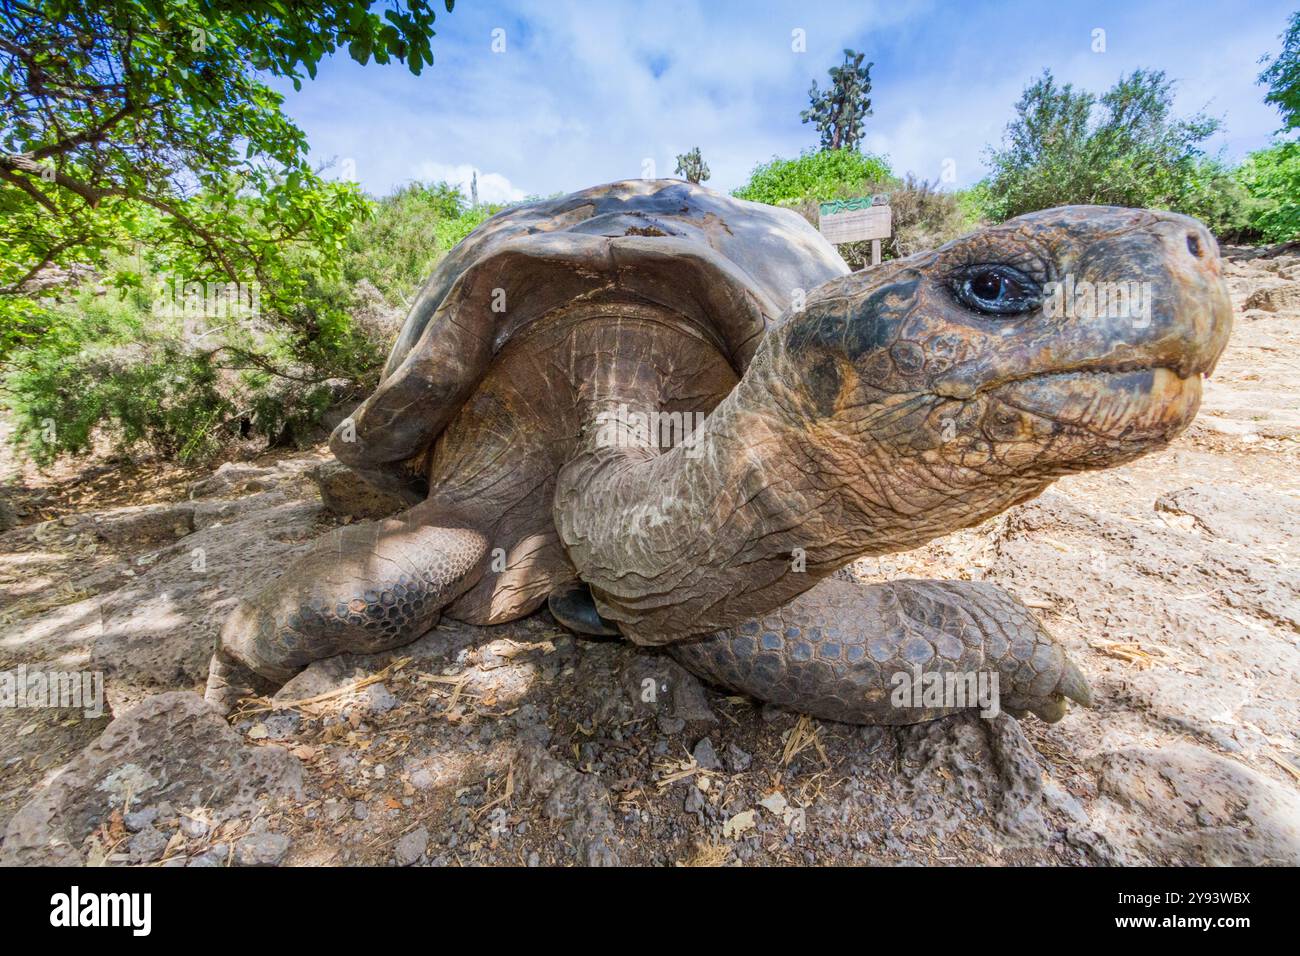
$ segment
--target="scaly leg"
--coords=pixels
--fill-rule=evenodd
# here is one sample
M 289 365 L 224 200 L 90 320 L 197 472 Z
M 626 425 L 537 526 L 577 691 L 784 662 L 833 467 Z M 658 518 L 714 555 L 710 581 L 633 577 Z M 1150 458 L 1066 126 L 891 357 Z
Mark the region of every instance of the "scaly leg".
M 373 653 L 410 643 L 437 623 L 441 609 L 474 584 L 484 571 L 489 543 L 481 532 L 458 525 L 428 501 L 394 518 L 343 527 L 329 533 L 260 594 L 241 603 L 226 621 L 211 664 L 206 698 L 225 711 L 258 679 L 282 684 L 310 662 L 346 652 Z
M 825 719 L 861 724 L 909 724 L 929 720 L 967 708 L 985 709 L 991 699 L 1018 717 L 1027 710 L 1052 723 L 1067 713 L 1066 697 L 1089 707 L 1090 697 L 1086 679 L 1026 606 L 998 587 L 982 582 L 907 580 L 865 586 L 829 578 L 783 607 L 759 619 L 707 637 L 670 645 L 670 652 L 684 666 L 705 679 L 765 701 Z

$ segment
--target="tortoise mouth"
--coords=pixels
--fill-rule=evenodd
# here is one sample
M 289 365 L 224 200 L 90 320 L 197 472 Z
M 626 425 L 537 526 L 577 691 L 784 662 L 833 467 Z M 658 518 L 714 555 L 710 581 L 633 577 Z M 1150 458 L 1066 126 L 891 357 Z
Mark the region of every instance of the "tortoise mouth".
M 1110 367 L 1067 370 L 1037 374 L 1006 383 L 992 390 L 997 399 L 1017 410 L 1110 440 L 1141 443 L 1168 441 L 1189 424 L 1199 408 L 1202 376 L 1198 371 L 1184 376 L 1171 367 L 1132 363 Z

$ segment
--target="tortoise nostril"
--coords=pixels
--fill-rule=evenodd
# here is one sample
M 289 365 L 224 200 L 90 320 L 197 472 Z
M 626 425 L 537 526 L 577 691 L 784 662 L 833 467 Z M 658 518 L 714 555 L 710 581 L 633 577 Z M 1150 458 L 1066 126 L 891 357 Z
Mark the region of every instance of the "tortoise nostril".
M 1197 258 L 1201 258 L 1201 245 L 1199 237 L 1194 233 L 1188 233 L 1187 238 L 1187 246 L 1190 253 Z

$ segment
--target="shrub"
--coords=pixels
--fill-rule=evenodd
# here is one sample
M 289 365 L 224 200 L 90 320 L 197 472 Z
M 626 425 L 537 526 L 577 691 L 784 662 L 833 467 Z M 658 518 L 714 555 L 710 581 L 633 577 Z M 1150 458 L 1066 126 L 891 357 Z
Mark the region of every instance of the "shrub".
M 982 180 L 969 188 L 956 191 L 954 195 L 966 229 L 971 230 L 994 221 L 992 209 L 992 200 L 987 180 Z
M 803 153 L 796 159 L 773 158 L 770 162 L 756 166 L 747 184 L 732 193 L 739 198 L 775 205 L 789 204 L 806 200 L 821 202 L 842 196 L 844 187 L 855 187 L 864 183 L 886 181 L 892 179 L 892 172 L 884 159 L 849 149 L 838 149 Z
M 260 437 L 272 445 L 304 440 L 330 405 L 371 391 L 407 307 L 439 258 L 500 207 L 469 207 L 454 186 L 413 184 L 367 206 L 370 214 L 355 221 L 337 253 L 326 257 L 313 245 L 290 245 L 281 251 L 273 289 L 263 287 L 261 316 L 208 322 L 209 331 L 199 337 L 185 332 L 183 320 L 156 313 L 152 290 L 169 281 L 163 257 L 116 257 L 109 261 L 111 275 L 134 277 L 120 289 L 47 290 L 41 299 L 19 298 L 8 301 L 25 304 L 24 323 L 13 325 L 4 378 L 4 402 L 13 412 L 15 442 L 41 465 L 61 455 L 86 452 L 99 434 L 120 452 L 142 450 L 184 460 L 212 457 L 238 438 Z
M 103 433 L 118 450 L 129 451 L 140 446 L 183 461 L 214 453 L 232 433 L 225 426 L 236 409 L 219 384 L 219 372 L 207 355 L 184 349 L 177 338 L 148 327 L 147 312 L 133 298 L 85 293 L 75 301 L 49 310 L 45 332 L 34 346 L 15 351 L 6 381 L 6 401 L 13 414 L 14 440 L 37 464 L 47 464 L 60 455 L 88 451 L 97 433 Z
M 843 185 L 831 199 L 886 193 L 889 197 L 892 217 L 892 236 L 882 242 L 882 260 L 901 258 L 936 247 L 969 231 L 970 227 L 963 215 L 955 195 L 938 189 L 933 185 L 909 174 L 901 180 L 890 180 Z M 836 248 L 851 268 L 858 269 L 871 262 L 871 241 L 838 244 Z M 792 206 L 813 225 L 817 227 L 819 218 L 819 200 L 805 199 Z

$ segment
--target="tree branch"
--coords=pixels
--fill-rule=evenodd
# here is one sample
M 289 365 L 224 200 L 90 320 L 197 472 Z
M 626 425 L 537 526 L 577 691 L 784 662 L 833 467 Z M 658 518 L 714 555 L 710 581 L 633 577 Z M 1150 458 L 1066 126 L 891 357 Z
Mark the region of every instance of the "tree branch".
M 11 295 L 22 294 L 24 286 L 48 266 L 52 264 L 60 253 L 85 241 L 89 238 L 87 234 L 82 233 L 67 238 L 57 243 L 47 250 L 42 260 L 31 268 L 22 278 L 9 286 L 0 288 L 0 295 Z
M 46 195 L 25 178 L 15 175 L 7 169 L 0 168 L 0 178 L 21 189 L 52 213 L 59 216 L 61 212 L 56 204 Z
M 239 281 L 238 273 L 222 249 L 216 237 L 169 201 L 151 196 L 134 194 L 123 186 L 97 187 L 88 185 L 41 164 L 24 155 L 0 154 L 0 167 L 42 177 L 78 195 L 92 208 L 96 208 L 103 199 L 110 197 L 119 197 L 138 201 L 166 213 L 202 239 L 206 247 L 230 281 Z M 19 179 L 10 174 L 9 179 Z M 47 176 L 52 170 L 53 176 Z

